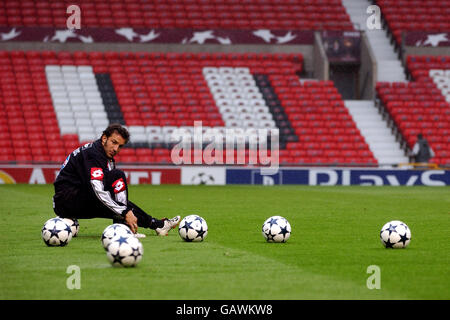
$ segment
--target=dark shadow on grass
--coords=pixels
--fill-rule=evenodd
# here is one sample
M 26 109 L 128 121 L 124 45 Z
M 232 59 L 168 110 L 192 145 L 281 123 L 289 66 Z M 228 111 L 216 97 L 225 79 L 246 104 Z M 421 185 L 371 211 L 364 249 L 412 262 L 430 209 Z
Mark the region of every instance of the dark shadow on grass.
M 269 242 L 262 240 L 264 241 L 256 241 L 250 242 L 258 245 L 280 245 L 282 246 L 289 245 L 289 243 L 293 243 L 289 241 L 285 242 L 278 243 L 276 242 Z

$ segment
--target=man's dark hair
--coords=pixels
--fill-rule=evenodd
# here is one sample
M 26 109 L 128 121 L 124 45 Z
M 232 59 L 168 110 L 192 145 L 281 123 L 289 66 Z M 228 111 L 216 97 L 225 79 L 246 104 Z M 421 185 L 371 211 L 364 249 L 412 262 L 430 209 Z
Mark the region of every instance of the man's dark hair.
M 417 136 L 418 139 L 423 139 L 423 136 L 420 132 Z
M 120 124 L 118 123 L 112 123 L 103 131 L 102 136 L 104 135 L 108 138 L 109 137 L 115 132 L 122 136 L 125 140 L 125 143 L 128 143 L 130 136 L 130 135 L 127 129 Z

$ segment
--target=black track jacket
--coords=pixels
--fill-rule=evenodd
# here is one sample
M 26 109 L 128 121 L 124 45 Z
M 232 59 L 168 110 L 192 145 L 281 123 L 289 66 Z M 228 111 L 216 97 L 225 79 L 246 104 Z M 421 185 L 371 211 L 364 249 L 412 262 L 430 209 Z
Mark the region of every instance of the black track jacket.
M 120 204 L 115 201 L 109 192 L 105 190 L 105 185 L 104 178 L 110 170 L 115 169 L 115 160 L 107 158 L 100 138 L 93 143 L 89 143 L 75 150 L 67 157 L 60 170 L 54 183 L 55 193 L 55 197 L 69 201 L 77 201 L 76 195 L 82 193 L 88 193 L 94 196 L 88 198 L 95 199 L 111 211 L 112 216 L 117 215 L 125 215 L 131 207 Z

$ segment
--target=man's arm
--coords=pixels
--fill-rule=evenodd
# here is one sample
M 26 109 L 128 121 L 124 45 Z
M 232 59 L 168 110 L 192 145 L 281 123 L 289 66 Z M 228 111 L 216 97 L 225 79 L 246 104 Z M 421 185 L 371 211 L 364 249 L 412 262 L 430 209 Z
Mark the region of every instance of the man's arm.
M 429 150 L 431 158 L 435 157 L 435 154 L 432 148 L 430 147 L 432 146 L 429 146 Z
M 415 144 L 412 151 L 412 155 L 414 155 L 414 156 L 418 154 L 419 150 L 419 145 L 420 144 L 416 143 Z
M 125 221 L 126 223 L 130 228 L 133 233 L 136 233 L 138 229 L 137 220 L 136 216 L 133 214 L 132 210 L 130 210 L 126 213 L 125 217 Z
M 121 205 L 114 201 L 109 192 L 105 190 L 104 183 L 104 176 L 103 169 L 99 167 L 90 167 L 90 183 L 93 191 L 96 196 L 102 204 L 103 204 L 116 214 L 122 215 L 128 212 L 126 205 Z
M 123 216 L 127 225 L 129 226 L 133 233 L 137 233 L 137 219 L 130 208 L 128 206 L 119 204 L 112 198 L 110 193 L 105 190 L 104 183 L 104 176 L 103 169 L 99 167 L 91 167 L 90 170 L 90 183 L 94 193 L 99 201 L 104 205 L 110 209 L 114 214 Z

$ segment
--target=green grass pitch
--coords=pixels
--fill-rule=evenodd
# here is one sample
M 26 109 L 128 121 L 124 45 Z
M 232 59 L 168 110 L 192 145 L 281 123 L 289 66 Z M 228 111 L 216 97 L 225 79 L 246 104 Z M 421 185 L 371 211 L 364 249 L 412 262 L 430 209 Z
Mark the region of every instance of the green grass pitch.
M 136 268 L 113 268 L 109 263 L 100 241 L 101 232 L 112 221 L 104 219 L 80 220 L 79 236 L 75 238 L 65 247 L 47 247 L 41 239 L 40 232 L 44 222 L 53 216 L 52 203 L 53 185 L 2 185 L 0 189 L 0 299 L 120 299 L 197 300 L 242 299 L 261 300 L 342 299 L 450 299 L 449 255 L 450 251 L 450 200 L 448 187 L 319 187 L 297 186 L 130 186 L 130 199 L 156 217 L 197 214 L 206 219 L 210 232 L 203 243 L 184 243 L 175 229 L 166 237 L 157 237 L 153 231 L 139 229 L 148 236 L 143 240 L 144 257 Z M 385 249 L 379 239 L 379 230 L 389 220 L 403 220 L 412 230 L 412 241 L 406 249 Z M 288 219 L 292 227 L 292 235 L 287 243 L 266 243 L 261 233 L 262 222 L 271 215 L 281 215 Z M 66 283 L 71 274 L 66 272 L 70 265 L 79 266 L 81 289 L 68 290 Z M 373 265 L 380 267 L 380 289 L 369 289 L 366 283 L 371 274 L 366 269 Z

